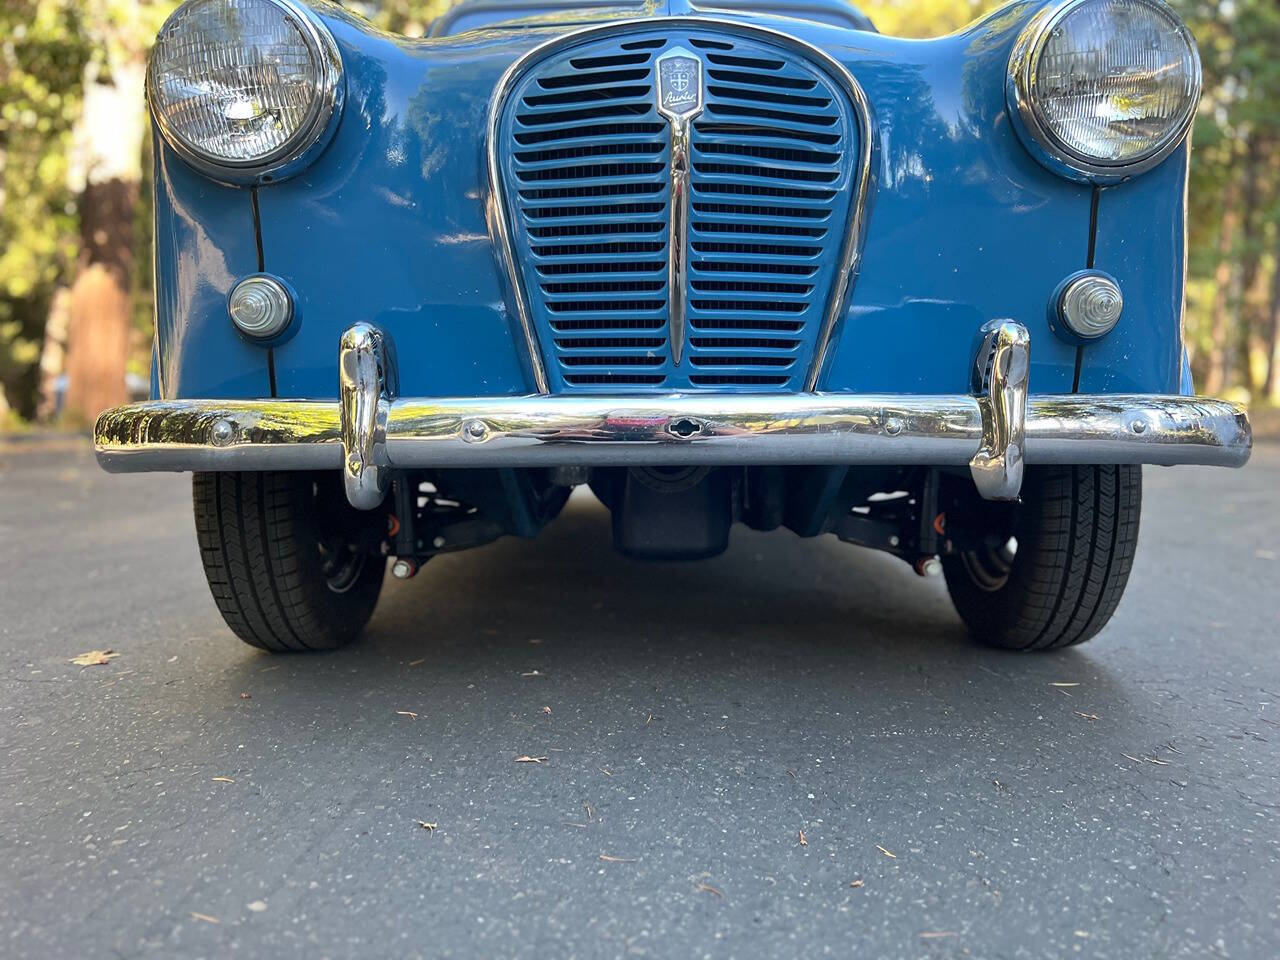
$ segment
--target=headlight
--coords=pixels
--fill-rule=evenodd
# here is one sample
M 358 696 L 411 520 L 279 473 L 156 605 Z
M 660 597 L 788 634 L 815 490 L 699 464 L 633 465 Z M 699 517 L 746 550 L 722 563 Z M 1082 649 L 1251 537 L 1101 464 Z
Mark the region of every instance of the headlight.
M 1015 43 L 1010 60 L 1008 98 L 1015 125 L 1032 151 L 1066 176 L 1104 182 L 1135 175 L 1161 162 L 1178 144 L 1191 124 L 1201 91 L 1201 67 L 1195 43 L 1188 29 L 1161 0 L 1068 0 L 1035 16 Z
M 215 176 L 236 180 L 269 179 L 271 174 L 299 164 L 320 147 L 336 121 L 342 98 L 341 63 L 336 44 L 326 28 L 304 8 L 286 0 L 188 0 L 161 28 L 148 69 L 148 95 L 155 120 L 170 145 L 190 163 Z

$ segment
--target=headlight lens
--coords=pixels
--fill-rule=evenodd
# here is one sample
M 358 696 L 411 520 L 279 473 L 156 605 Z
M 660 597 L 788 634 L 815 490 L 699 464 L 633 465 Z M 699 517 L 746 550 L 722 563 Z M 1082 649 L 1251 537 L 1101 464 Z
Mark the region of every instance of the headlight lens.
M 1070 0 L 1033 21 L 1015 45 L 1011 66 L 1012 100 L 1026 131 L 1057 160 L 1080 172 L 1131 175 L 1156 164 L 1175 147 L 1189 126 L 1201 93 L 1201 68 L 1194 41 L 1185 26 L 1160 0 Z
M 178 9 L 162 28 L 151 56 L 148 78 L 150 102 L 158 124 L 173 147 L 198 166 L 212 166 L 260 174 L 277 164 L 289 162 L 316 142 L 332 119 L 340 96 L 340 60 L 332 36 L 304 10 L 284 0 L 191 0 Z

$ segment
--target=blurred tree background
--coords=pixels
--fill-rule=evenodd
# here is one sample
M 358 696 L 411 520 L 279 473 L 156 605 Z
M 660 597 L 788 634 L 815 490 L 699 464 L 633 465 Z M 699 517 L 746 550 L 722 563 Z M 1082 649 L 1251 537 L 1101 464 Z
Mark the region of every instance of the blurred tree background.
M 122 383 L 94 381 L 98 371 L 125 364 L 137 384 L 145 380 L 149 358 L 151 313 L 148 184 L 150 143 L 141 102 L 146 47 L 177 0 L 0 0 L 0 388 L 0 427 L 58 416 L 55 400 L 64 387 L 69 422 L 83 422 L 95 409 L 123 398 Z M 1280 4 L 1275 0 L 1172 0 L 1199 40 L 1205 75 L 1205 93 L 1194 131 L 1187 324 L 1188 343 L 1198 389 L 1256 402 L 1280 403 L 1280 57 Z M 999 4 L 994 0 L 868 0 L 860 5 L 884 33 L 923 38 L 953 32 Z M 419 36 L 451 0 L 348 0 L 347 4 L 390 30 Z

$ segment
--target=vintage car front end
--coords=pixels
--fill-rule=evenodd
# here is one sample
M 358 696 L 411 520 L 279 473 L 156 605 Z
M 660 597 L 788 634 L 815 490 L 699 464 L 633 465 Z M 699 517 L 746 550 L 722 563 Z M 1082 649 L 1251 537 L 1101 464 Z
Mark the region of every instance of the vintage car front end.
M 840 538 L 896 553 L 924 572 L 943 569 L 960 613 L 978 637 L 1003 646 L 1046 649 L 1088 639 L 1110 618 L 1133 560 L 1142 464 L 1244 464 L 1251 448 L 1248 420 L 1238 405 L 1193 396 L 1182 341 L 1188 132 L 1200 94 L 1199 60 L 1190 33 L 1160 0 L 1028 0 L 1012 3 L 960 33 L 926 42 L 897 39 L 814 17 L 823 4 L 776 3 L 775 15 L 669 3 L 524 16 L 416 41 L 384 34 L 337 6 L 300 0 L 189 0 L 163 28 L 149 70 L 149 98 L 156 129 L 156 338 L 152 401 L 104 412 L 95 429 L 98 459 L 109 471 L 195 470 L 197 525 L 215 599 L 240 637 L 271 650 L 334 646 L 355 636 L 371 612 L 389 555 L 397 576 L 410 576 L 431 556 L 511 534 L 530 536 L 556 515 L 573 485 L 588 483 L 612 511 L 615 543 L 634 557 L 681 560 L 723 551 L 733 523 Z

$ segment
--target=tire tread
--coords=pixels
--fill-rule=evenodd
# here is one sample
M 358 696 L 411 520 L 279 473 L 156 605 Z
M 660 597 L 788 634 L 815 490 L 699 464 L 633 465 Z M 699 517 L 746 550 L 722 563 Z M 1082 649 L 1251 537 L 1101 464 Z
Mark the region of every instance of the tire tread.
M 212 597 L 228 626 L 243 642 L 274 653 L 336 648 L 355 638 L 369 618 L 381 587 L 384 564 L 368 562 L 355 585 L 345 595 L 328 590 L 318 556 L 305 560 L 303 554 L 318 542 L 311 503 L 305 496 L 306 475 L 246 472 L 242 473 L 197 473 L 193 480 L 193 502 L 198 544 Z
M 980 640 L 991 645 L 1020 650 L 1050 650 L 1075 645 L 1094 637 L 1114 615 L 1130 575 L 1137 542 L 1141 501 L 1141 467 L 1134 465 L 1048 466 L 1028 469 L 1022 505 L 1013 529 L 1019 545 L 1007 583 L 996 591 L 978 589 L 962 561 L 954 557 L 943 558 L 949 592 L 961 617 Z

